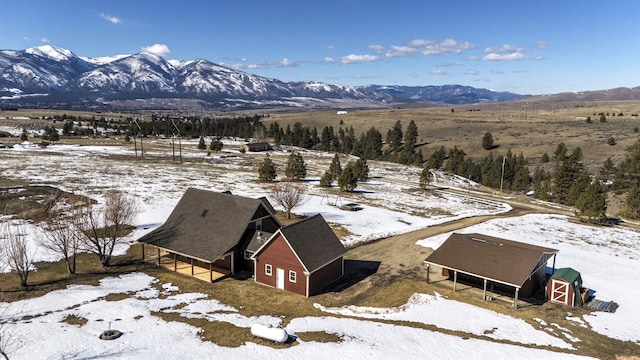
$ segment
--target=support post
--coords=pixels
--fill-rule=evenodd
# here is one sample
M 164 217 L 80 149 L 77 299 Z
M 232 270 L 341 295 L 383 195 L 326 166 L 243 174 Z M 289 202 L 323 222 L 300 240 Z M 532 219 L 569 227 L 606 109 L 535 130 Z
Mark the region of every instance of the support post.
M 457 277 L 457 271 L 454 270 L 454 278 L 453 289 L 454 293 L 456 291 Z
M 141 246 L 142 250 L 142 260 L 145 260 L 145 252 L 144 245 L 142 242 Z
M 487 300 L 486 292 L 487 288 L 487 280 L 485 277 L 484 281 L 483 292 L 483 300 Z
M 552 271 L 552 275 L 554 274 L 556 269 L 555 270 L 556 258 L 556 254 L 553 255 Z
M 515 292 L 514 303 L 514 309 L 517 309 L 518 305 L 519 288 L 516 288 Z
M 157 251 L 158 261 L 158 266 L 161 266 L 161 251 L 158 247 Z
M 426 281 L 428 285 L 430 281 L 429 275 L 430 277 L 430 264 L 427 264 L 427 277 Z
M 192 258 L 191 260 L 191 275 L 193 278 L 194 274 L 194 263 Z
M 174 271 L 177 271 L 177 254 L 174 254 Z
M 212 263 L 209 263 L 210 278 L 210 282 L 213 282 L 213 277 L 212 273 L 213 271 L 212 267 L 213 269 Z

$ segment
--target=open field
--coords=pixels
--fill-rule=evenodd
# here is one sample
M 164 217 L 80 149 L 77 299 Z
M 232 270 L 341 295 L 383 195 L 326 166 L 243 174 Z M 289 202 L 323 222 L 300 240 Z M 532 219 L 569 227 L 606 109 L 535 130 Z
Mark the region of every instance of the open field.
M 447 281 L 425 284 L 422 260 L 431 252 L 430 246 L 418 245 L 417 241 L 500 218 L 516 223 L 527 213 L 572 213 L 571 209 L 549 207 L 516 194 L 497 194 L 455 179 L 440 185 L 458 188 L 457 192 L 417 192 L 418 168 L 380 162 L 370 162 L 372 180 L 360 186 L 355 194 L 341 194 L 314 186 L 333 155 L 302 150 L 309 172 L 307 186 L 312 199 L 295 211 L 301 217 L 320 212 L 351 248 L 346 260 L 350 276 L 334 290 L 309 299 L 267 288 L 250 280 L 226 279 L 212 285 L 141 262 L 134 240 L 162 223 L 185 189 L 190 186 L 254 197 L 268 193 L 270 185 L 256 181 L 256 164 L 264 154 L 239 154 L 236 143 L 227 142 L 224 152 L 210 156 L 196 149 L 197 140 L 183 140 L 183 163 L 173 159 L 170 139 L 144 139 L 145 157 L 134 155 L 133 145 L 115 137 L 107 139 L 63 139 L 60 144 L 44 149 L 33 147 L 0 151 L 0 186 L 47 184 L 100 202 L 106 190 L 118 188 L 136 197 L 144 207 L 136 228 L 120 251 L 115 266 L 104 271 L 88 254 L 81 257 L 79 277 L 66 279 L 63 266 L 50 254 L 41 253 L 30 291 L 23 291 L 13 274 L 0 275 L 0 281 L 8 291 L 7 300 L 24 300 L 24 307 L 46 296 L 81 284 L 98 287 L 106 277 L 141 272 L 156 279 L 149 290 L 144 284 L 129 290 L 110 290 L 102 297 L 68 304 L 66 308 L 34 310 L 16 324 L 19 329 L 48 332 L 63 329 L 76 337 L 93 337 L 96 330 L 104 328 L 111 317 L 108 312 L 97 312 L 91 306 L 99 306 L 119 314 L 114 324 L 127 331 L 135 342 L 127 342 L 129 353 L 115 353 L 133 359 L 138 351 L 150 353 L 156 346 L 135 334 L 141 325 L 176 330 L 186 343 L 199 338 L 212 353 L 238 358 L 247 353 L 293 358 L 295 353 L 347 353 L 359 358 L 373 347 L 390 356 L 397 343 L 363 335 L 379 333 L 382 327 L 395 334 L 405 334 L 402 354 L 411 359 L 426 347 L 447 352 L 443 358 L 457 358 L 472 351 L 487 356 L 514 346 L 530 355 L 547 356 L 534 351 L 550 350 L 558 358 L 580 354 L 597 358 L 614 358 L 615 354 L 638 355 L 638 338 L 622 332 L 634 333 L 634 327 L 624 320 L 633 318 L 634 288 L 626 295 L 608 293 L 603 281 L 613 281 L 602 271 L 605 265 L 589 266 L 589 255 L 597 253 L 621 267 L 630 268 L 638 258 L 638 233 L 631 226 L 626 233 L 616 229 L 594 228 L 592 235 L 579 235 L 592 227 L 561 223 L 566 235 L 546 222 L 530 221 L 529 226 L 554 233 L 550 246 L 575 246 L 576 252 L 561 250 L 565 266 L 578 266 L 587 282 L 598 284 L 601 296 L 611 296 L 623 306 L 611 316 L 551 304 L 523 306 L 520 310 L 512 310 L 508 301 L 481 302 L 474 289 L 466 288 L 454 293 Z M 245 324 L 264 318 L 295 333 L 300 340 L 289 346 L 274 346 L 249 335 Z M 456 321 L 405 319 L 413 305 L 421 316 L 439 312 L 429 306 L 455 304 L 452 314 L 461 314 L 464 319 Z M 385 113 L 381 110 L 366 116 L 355 111 L 337 119 L 357 122 L 365 129 L 369 118 L 391 126 L 397 118 L 383 120 Z M 327 203 L 337 200 L 364 204 L 364 211 L 344 212 Z M 500 225 L 501 232 L 513 228 L 521 233 L 507 236 L 537 239 L 525 225 Z M 448 109 L 420 109 L 429 116 L 447 118 L 453 116 Z M 523 333 L 533 336 L 552 335 L 553 339 L 540 340 L 522 339 L 520 326 L 528 326 Z M 224 310 L 208 309 L 196 306 L 200 301 L 224 304 Z M 264 121 L 283 118 L 295 121 L 301 113 L 274 114 Z M 369 313 L 397 314 L 366 321 L 361 319 Z M 61 341 L 85 353 L 72 336 Z M 275 162 L 283 165 L 287 153 L 272 153 Z M 481 331 L 468 326 L 468 318 L 479 319 Z M 589 244 L 589 239 L 610 239 L 610 245 Z M 477 124 L 471 117 L 488 110 L 464 113 L 469 124 Z M 575 122 L 581 126 L 609 126 L 614 122 L 586 124 L 583 120 Z M 168 288 L 176 289 L 157 298 L 148 294 L 152 290 L 163 292 Z M 175 329 L 179 325 L 199 335 L 187 336 Z M 428 294 L 421 302 L 413 303 L 413 294 Z M 496 126 L 488 117 L 476 125 Z M 330 119 L 335 114 L 315 113 L 320 119 Z M 150 306 L 151 310 L 131 310 L 130 306 Z M 95 344 L 98 354 L 114 354 Z M 38 224 L 30 224 L 34 236 L 38 236 Z M 514 319 L 497 325 L 503 315 Z M 164 308 L 154 308 L 157 301 L 166 301 Z M 59 351 L 51 350 L 50 356 L 61 356 Z M 611 330 L 602 330 L 601 319 Z M 421 114 L 415 108 L 405 114 Z M 137 301 L 141 295 L 150 305 Z M 453 131 L 449 125 L 440 131 Z M 339 315 L 348 309 L 351 315 Z M 627 126 L 636 118 L 629 117 Z M 521 123 L 515 119 L 509 125 Z
M 230 358 L 255 357 L 295 357 L 298 353 L 313 358 L 339 353 L 348 358 L 422 357 L 430 352 L 454 359 L 473 352 L 482 357 L 500 352 L 528 357 L 564 358 L 579 355 L 611 360 L 618 354 L 633 355 L 640 353 L 634 317 L 635 287 L 618 293 L 611 290 L 629 281 L 634 284 L 638 254 L 637 229 L 589 227 L 561 219 L 556 223 L 538 219 L 522 220 L 529 213 L 572 213 L 571 209 L 555 208 L 515 194 L 497 194 L 457 179 L 439 185 L 457 188 L 456 192 L 418 192 L 416 187 L 420 168 L 371 161 L 371 179 L 351 195 L 323 190 L 314 185 L 333 155 L 308 151 L 301 152 L 309 168 L 307 185 L 311 199 L 295 212 L 302 217 L 320 212 L 351 248 L 347 256 L 349 277 L 334 290 L 309 299 L 275 290 L 247 280 L 228 279 L 211 284 L 141 262 L 135 239 L 161 224 L 186 188 L 190 186 L 254 197 L 268 194 L 269 185 L 256 180 L 256 164 L 264 154 L 239 154 L 236 143 L 226 143 L 224 152 L 210 156 L 196 149 L 197 140 L 183 140 L 183 162 L 173 161 L 169 139 L 145 139 L 145 157 L 135 157 L 132 144 L 114 137 L 107 139 L 66 139 L 46 149 L 28 148 L 0 151 L 0 186 L 46 184 L 102 202 L 105 191 L 118 188 L 137 198 L 143 207 L 135 230 L 120 249 L 114 268 L 102 269 L 90 255 L 82 255 L 77 278 L 66 279 L 63 266 L 51 254 L 41 253 L 30 291 L 22 291 L 14 274 L 0 275 L 0 282 L 8 292 L 8 300 L 24 300 L 12 306 L 26 309 L 14 326 L 22 331 L 32 331 L 32 341 L 43 341 L 39 336 L 63 329 L 58 342 L 68 346 L 64 349 L 52 346 L 47 357 L 116 354 L 125 358 L 139 358 L 140 354 L 172 354 L 180 348 L 183 356 L 192 348 Z M 417 241 L 487 223 L 492 219 L 505 221 L 489 232 L 553 247 L 561 246 L 562 266 L 576 266 L 587 283 L 596 284 L 600 296 L 622 303 L 616 314 L 591 313 L 581 309 L 569 309 L 553 304 L 525 305 L 518 310 L 511 309 L 509 299 L 483 302 L 474 289 L 463 287 L 455 293 L 447 281 L 426 284 L 422 260 L 432 251 Z M 285 327 L 300 339 L 290 345 L 276 346 L 250 336 L 246 325 L 258 319 Z M 115 343 L 113 350 L 92 341 L 97 330 L 105 328 L 110 320 L 133 340 Z M 142 284 L 108 290 L 92 299 L 86 297 L 114 276 L 137 278 Z M 631 279 L 611 278 L 606 266 L 590 258 L 594 256 L 631 271 Z M 347 213 L 328 203 L 339 201 L 360 203 L 365 209 Z M 439 313 L 437 306 L 452 306 L 447 321 L 420 317 Z M 68 296 L 70 301 L 60 308 L 49 307 L 46 296 Z M 520 221 L 542 232 L 552 232 L 550 240 L 527 229 Z M 273 160 L 282 165 L 288 153 L 272 153 Z M 143 326 L 155 340 L 158 344 L 146 339 L 140 330 Z M 26 225 L 38 236 L 38 223 Z M 301 115 L 277 114 L 268 119 Z M 416 303 L 413 294 L 427 295 Z M 25 347 L 17 358 L 31 354 Z M 83 339 L 86 348 L 77 344 L 77 339 Z M 78 285 L 90 286 L 79 292 Z
M 405 128 L 411 119 L 416 123 L 419 132 L 418 143 L 423 143 L 422 152 L 426 158 L 441 146 L 449 149 L 455 146 L 464 150 L 467 155 L 475 159 L 483 157 L 489 152 L 481 147 L 482 137 L 487 131 L 491 133 L 498 148 L 492 151 L 503 155 L 509 148 L 515 154 L 521 153 L 531 161 L 531 165 L 535 166 L 543 152 L 551 156 L 561 141 L 571 150 L 580 147 L 584 155 L 584 162 L 590 172 L 596 170 L 608 156 L 615 162 L 624 156 L 626 147 L 637 141 L 640 134 L 633 129 L 640 128 L 640 117 L 631 115 L 640 113 L 640 102 L 599 102 L 545 103 L 512 102 L 494 104 L 421 107 L 403 107 L 380 110 L 353 110 L 344 115 L 337 115 L 335 111 L 320 111 L 277 113 L 263 120 L 267 124 L 275 120 L 283 127 L 299 122 L 306 126 L 316 127 L 320 130 L 325 126 L 332 126 L 336 132 L 340 126 L 347 127 L 353 126 L 357 135 L 374 126 L 384 135 L 399 119 Z M 597 113 L 609 113 L 606 123 L 600 123 Z M 617 143 L 612 146 L 607 144 L 608 137 L 613 137 Z M 586 122 L 587 116 L 592 118 L 591 125 Z M 622 112 L 624 116 L 613 116 Z

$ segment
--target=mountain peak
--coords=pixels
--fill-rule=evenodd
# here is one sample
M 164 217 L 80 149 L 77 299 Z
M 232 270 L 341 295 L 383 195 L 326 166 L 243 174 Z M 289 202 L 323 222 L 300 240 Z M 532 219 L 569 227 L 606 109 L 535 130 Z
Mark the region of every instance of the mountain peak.
M 27 48 L 25 51 L 26 53 L 43 57 L 46 57 L 56 61 L 65 61 L 76 56 L 69 50 L 62 48 L 50 45 L 43 45 L 37 47 Z

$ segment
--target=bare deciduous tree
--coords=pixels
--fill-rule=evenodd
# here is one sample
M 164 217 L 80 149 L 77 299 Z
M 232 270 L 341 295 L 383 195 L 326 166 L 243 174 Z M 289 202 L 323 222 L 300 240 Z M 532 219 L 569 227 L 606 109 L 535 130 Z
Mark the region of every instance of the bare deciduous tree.
M 9 360 L 9 356 L 15 351 L 24 346 L 24 338 L 12 331 L 9 326 L 12 319 L 8 316 L 8 312 L 10 304 L 6 303 L 2 291 L 3 291 L 0 287 L 0 359 Z M 1 268 L 0 272 L 2 272 Z
M 120 192 L 113 192 L 108 194 L 103 208 L 87 207 L 79 218 L 78 225 L 81 244 L 84 249 L 99 256 L 102 266 L 109 266 L 111 261 L 112 255 L 116 245 L 121 242 L 127 231 L 127 229 L 134 221 L 138 211 L 136 204 L 134 199 Z
M 308 199 L 305 189 L 301 186 L 290 183 L 275 185 L 272 190 L 270 196 L 276 203 L 284 208 L 287 214 L 287 219 L 291 219 L 291 211 L 296 207 L 305 203 Z
M 15 271 L 19 277 L 21 282 L 21 286 L 26 287 L 30 271 L 32 270 L 33 264 L 33 256 L 29 248 L 26 235 L 20 226 L 12 226 L 6 222 L 1 233 L 5 235 L 0 239 L 4 244 L 4 256 L 11 271 Z
M 62 256 L 67 268 L 68 274 L 71 275 L 76 274 L 76 256 L 79 249 L 81 237 L 80 231 L 77 225 L 72 219 L 78 219 L 79 212 L 75 212 L 71 217 L 62 219 L 57 221 L 50 221 L 47 226 L 47 230 L 41 244 L 44 248 L 48 249 Z

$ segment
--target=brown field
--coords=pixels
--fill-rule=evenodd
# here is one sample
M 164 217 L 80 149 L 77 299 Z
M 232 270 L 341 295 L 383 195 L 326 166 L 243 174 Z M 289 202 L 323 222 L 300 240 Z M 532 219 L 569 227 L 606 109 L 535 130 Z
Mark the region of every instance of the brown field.
M 264 120 L 265 124 L 276 121 L 284 128 L 297 122 L 310 127 L 317 127 L 319 131 L 325 126 L 333 126 L 335 132 L 341 127 L 353 126 L 357 136 L 375 126 L 385 138 L 387 129 L 391 128 L 396 121 L 400 120 L 404 129 L 411 119 L 416 123 L 419 133 L 418 143 L 424 144 L 420 147 L 425 158 L 442 146 L 449 150 L 455 146 L 463 150 L 470 158 L 479 159 L 490 153 L 481 146 L 483 134 L 491 132 L 497 148 L 491 151 L 497 154 L 505 154 L 509 149 L 516 155 L 521 153 L 530 160 L 532 166 L 536 165 L 544 152 L 551 156 L 559 143 L 564 143 L 570 151 L 578 147 L 583 151 L 585 165 L 589 171 L 596 171 L 607 157 L 611 157 L 614 163 L 623 158 L 627 147 L 639 139 L 640 117 L 631 115 L 640 113 L 640 102 L 622 102 L 531 103 L 517 102 L 475 105 L 417 107 L 407 106 L 381 110 L 350 110 L 347 115 L 337 115 L 335 111 L 316 111 L 281 113 L 272 114 Z M 610 113 L 605 123 L 600 122 L 597 113 Z M 606 140 L 611 136 L 616 140 L 616 145 L 608 145 Z M 586 117 L 591 117 L 592 124 L 586 122 Z M 617 116 L 621 111 L 624 116 Z
M 530 318 L 537 317 L 571 329 L 574 336 L 582 340 L 575 353 L 603 359 L 614 358 L 616 354 L 633 355 L 638 353 L 638 345 L 605 337 L 565 320 L 566 309 L 553 304 L 524 305 L 518 310 L 512 309 L 509 303 L 501 300 L 483 302 L 471 288 L 454 293 L 447 282 L 425 283 L 422 261 L 428 254 L 428 249 L 406 250 L 415 245 L 416 236 L 425 237 L 487 219 L 472 218 L 428 229 L 420 233 L 406 234 L 350 249 L 346 258 L 352 263 L 355 279 L 344 287 L 309 299 L 256 284 L 252 281 L 229 279 L 210 284 L 142 262 L 139 245 L 131 247 L 128 254 L 117 258 L 112 267 L 102 268 L 92 255 L 81 254 L 78 264 L 79 275 L 67 278 L 63 263 L 40 263 L 30 278 L 28 291 L 21 289 L 16 274 L 0 274 L 5 300 L 12 301 L 40 296 L 73 283 L 97 284 L 101 277 L 134 271 L 142 271 L 161 280 L 178 285 L 182 292 L 204 292 L 226 304 L 241 308 L 240 313 L 247 315 L 278 314 L 283 316 L 284 324 L 296 317 L 324 314 L 312 306 L 315 301 L 327 306 L 355 305 L 389 307 L 403 305 L 414 292 L 439 293 L 451 298 L 524 319 L 537 328 L 542 327 Z M 510 149 L 515 154 L 523 153 L 535 167 L 540 156 L 546 151 L 551 157 L 557 145 L 562 142 L 571 150 L 581 146 L 586 166 L 594 172 L 608 156 L 616 162 L 624 157 L 626 148 L 638 140 L 638 132 L 633 130 L 640 125 L 640 119 L 630 114 L 640 112 L 640 102 L 616 102 L 581 104 L 531 104 L 515 103 L 441 107 L 402 107 L 380 110 L 350 110 L 347 115 L 338 115 L 333 111 L 272 112 L 264 119 L 265 125 L 277 120 L 282 127 L 299 122 L 306 126 L 315 127 L 333 126 L 336 131 L 341 126 L 353 126 L 357 135 L 373 126 L 383 134 L 399 119 L 405 127 L 411 119 L 416 122 L 425 158 L 441 146 L 462 148 L 471 158 L 478 159 L 489 153 L 480 146 L 484 132 L 491 132 L 498 148 L 491 150 L 500 155 Z M 274 346 L 251 337 L 245 330 L 227 324 L 222 330 L 218 324 L 158 312 L 165 320 L 186 322 L 202 328 L 201 338 L 226 346 L 239 346 L 248 341 Z M 38 120 L 13 120 L 11 116 L 26 116 L 41 117 L 45 110 L 21 110 L 12 114 L 0 111 L 0 125 L 27 124 Z M 299 334 L 304 341 L 340 341 L 333 335 L 319 332 Z M 441 330 L 429 325 L 403 322 L 394 322 L 404 326 L 415 326 L 454 334 L 462 338 L 477 337 L 471 334 Z M 508 217 L 535 210 L 521 204 Z M 66 318 L 67 323 L 82 324 L 86 320 L 81 318 Z M 105 139 L 72 139 L 79 143 L 101 141 Z M 598 121 L 600 111 L 609 114 L 605 123 Z M 16 138 L 0 138 L 3 143 L 18 142 Z M 608 137 L 613 137 L 618 144 L 607 145 Z M 590 125 L 584 120 L 588 115 L 594 121 Z M 108 139 L 109 143 L 121 143 L 119 139 Z M 86 113 L 73 113 L 85 117 L 94 115 Z M 611 116 L 620 110 L 625 116 Z M 587 310 L 575 309 L 578 316 Z M 115 118 L 132 114 L 113 114 Z M 374 264 L 381 258 L 386 258 L 385 262 Z M 108 118 L 108 114 L 94 113 Z

